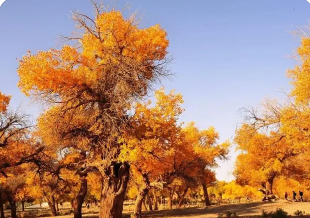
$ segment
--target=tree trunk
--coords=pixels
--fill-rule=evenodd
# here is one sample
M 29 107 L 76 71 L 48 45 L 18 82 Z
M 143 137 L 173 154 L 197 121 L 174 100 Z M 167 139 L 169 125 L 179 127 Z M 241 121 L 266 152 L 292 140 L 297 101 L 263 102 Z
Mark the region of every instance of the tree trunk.
M 9 193 L 8 192 L 7 196 L 11 209 L 11 218 L 17 218 L 16 207 L 16 203 L 15 201 Z
M 22 207 L 22 212 L 26 211 L 25 210 L 25 201 L 21 201 Z
M 153 209 L 152 204 L 152 200 L 148 194 L 146 196 L 146 200 L 148 207 L 148 211 L 152 211 Z
M 55 197 L 53 196 L 49 199 L 48 200 L 48 204 L 51 210 L 52 214 L 52 216 L 57 216 L 57 212 L 56 207 Z
M 181 207 L 183 205 L 184 199 L 187 193 L 188 189 L 189 188 L 186 188 L 183 193 L 183 194 L 179 196 L 178 206 Z
M 172 209 L 172 197 L 170 194 L 168 197 L 168 205 L 169 209 Z
M 143 201 L 144 201 L 147 194 L 149 190 L 149 183 L 147 184 L 145 184 L 140 190 L 138 195 L 136 199 L 134 213 L 132 216 L 132 218 L 141 218 L 142 216 L 142 209 Z
M 114 161 L 108 169 L 104 170 L 105 175 L 103 175 L 103 180 L 100 203 L 99 218 L 122 218 L 123 204 L 125 198 L 125 194 L 129 178 L 129 170 L 130 166 L 126 163 L 115 163 Z
M 169 190 L 168 203 L 169 209 L 172 209 L 173 205 L 173 196 L 175 192 L 175 187 L 171 188 L 169 188 Z
M 206 182 L 202 182 L 203 191 L 205 200 L 205 206 L 210 206 L 211 205 L 210 200 L 208 195 L 207 186 L 205 183 Z
M 81 176 L 81 185 L 78 194 L 72 202 L 72 206 L 74 210 L 74 218 L 82 218 L 82 205 L 84 201 L 85 197 L 87 193 L 87 181 L 86 176 Z
M 4 213 L 3 200 L 2 191 L 0 187 L 0 209 L 1 217 L 0 215 L 1 218 L 5 218 Z
M 153 191 L 154 205 L 154 210 L 158 210 L 158 199 L 156 195 L 156 191 L 154 187 Z
M 266 185 L 266 190 L 270 193 L 268 194 L 273 194 L 273 182 L 274 178 L 270 178 L 269 180 L 268 178 Z
M 148 210 L 145 199 L 143 201 L 144 210 L 147 211 L 148 211 Z

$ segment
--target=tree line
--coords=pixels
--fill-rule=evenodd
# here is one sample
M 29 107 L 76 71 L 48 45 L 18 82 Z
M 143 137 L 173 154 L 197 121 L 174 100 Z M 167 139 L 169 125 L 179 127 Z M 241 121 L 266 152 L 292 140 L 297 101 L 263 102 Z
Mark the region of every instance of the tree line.
M 137 187 L 135 208 L 133 217 L 141 217 L 142 205 L 146 197 L 150 198 L 151 192 L 155 193 L 152 198 L 156 201 L 156 190 L 166 190 L 171 208 L 173 195 L 178 194 L 178 204 L 182 205 L 188 190 L 199 186 L 203 187 L 205 204 L 210 204 L 207 188 L 215 179 L 213 168 L 216 167 L 216 158 L 226 158 L 229 146 L 228 142 L 218 143 L 219 135 L 213 127 L 202 131 L 193 123 L 185 125 L 177 120 L 183 111 L 181 105 L 183 101 L 182 96 L 173 92 L 167 93 L 162 89 L 155 92 L 156 102 L 143 100 L 154 83 L 168 76 L 167 64 L 169 61 L 167 49 L 169 43 L 166 32 L 158 25 L 142 29 L 138 27 L 134 15 L 126 20 L 119 10 L 105 11 L 102 6 L 94 3 L 95 14 L 93 18 L 81 13 L 75 13 L 73 18 L 76 23 L 77 35 L 64 38 L 71 41 L 60 49 L 52 49 L 34 54 L 30 52 L 21 59 L 17 70 L 20 80 L 18 85 L 21 91 L 36 101 L 49 106 L 33 125 L 28 121 L 28 117 L 22 112 L 8 108 L 11 97 L 0 93 L 0 204 L 1 218 L 4 218 L 3 202 L 9 202 L 11 210 L 11 217 L 16 218 L 16 203 L 21 202 L 23 208 L 26 201 L 47 201 L 53 215 L 57 215 L 59 203 L 70 201 L 74 211 L 74 218 L 82 218 L 82 205 L 85 199 L 94 199 L 99 201 L 99 217 L 122 217 L 123 204 L 130 187 Z
M 236 179 L 239 184 L 260 187 L 272 194 L 276 188 L 283 198 L 285 191 L 289 192 L 301 190 L 308 192 L 310 188 L 309 179 L 309 150 L 310 152 L 309 139 L 310 97 L 310 70 L 309 66 L 310 60 L 310 38 L 306 35 L 301 35 L 301 44 L 298 48 L 296 58 L 299 62 L 294 68 L 287 71 L 287 76 L 291 79 L 292 89 L 287 95 L 287 99 L 283 103 L 276 100 L 266 100 L 257 108 L 250 108 L 244 109 L 244 123 L 237 129 L 234 142 L 241 153 L 237 158 L 235 172 Z
M 258 195 L 256 187 L 260 187 L 272 194 L 282 192 L 288 188 L 285 184 L 291 184 L 295 188 L 309 190 L 309 130 L 310 76 L 309 72 L 310 54 L 310 39 L 306 36 L 302 37 L 300 46 L 297 51 L 300 62 L 294 69 L 287 71 L 292 81 L 293 89 L 289 95 L 286 103 L 282 104 L 274 100 L 265 101 L 260 109 L 245 109 L 244 123 L 237 129 L 234 141 L 241 154 L 237 158 L 235 170 L 236 180 L 229 184 L 216 182 L 214 170 L 218 158 L 227 158 L 230 142 L 218 143 L 219 133 L 212 127 L 201 131 L 194 123 L 184 124 L 178 119 L 184 110 L 182 96 L 172 91 L 167 94 L 163 88 L 156 91 L 154 102 L 144 100 L 155 83 L 170 75 L 168 68 L 169 58 L 167 50 L 169 43 L 166 32 L 158 25 L 140 29 L 133 15 L 127 19 L 117 10 L 105 11 L 102 6 L 94 3 L 94 17 L 79 13 L 74 14 L 73 19 L 76 23 L 76 35 L 63 38 L 70 41 L 60 49 L 52 49 L 34 54 L 29 52 L 20 60 L 17 72 L 20 79 L 18 85 L 22 92 L 36 101 L 49 107 L 40 115 L 35 124 L 31 124 L 27 115 L 20 111 L 15 111 L 9 107 L 11 96 L 0 94 L 0 204 L 1 218 L 4 218 L 4 201 L 10 204 L 12 218 L 17 217 L 16 210 L 19 201 L 23 207 L 26 201 L 47 201 L 53 215 L 58 215 L 58 203 L 71 202 L 75 218 L 82 218 L 82 205 L 84 201 L 98 200 L 100 205 L 99 214 L 100 218 L 111 217 L 122 217 L 124 199 L 130 197 L 136 200 L 133 217 L 141 217 L 142 206 L 146 199 L 153 203 L 148 206 L 157 209 L 158 193 L 167 197 L 169 206 L 172 207 L 172 197 L 177 194 L 178 206 L 183 205 L 186 194 L 199 188 L 202 192 L 205 205 L 210 205 L 210 197 L 207 192 L 221 196 Z

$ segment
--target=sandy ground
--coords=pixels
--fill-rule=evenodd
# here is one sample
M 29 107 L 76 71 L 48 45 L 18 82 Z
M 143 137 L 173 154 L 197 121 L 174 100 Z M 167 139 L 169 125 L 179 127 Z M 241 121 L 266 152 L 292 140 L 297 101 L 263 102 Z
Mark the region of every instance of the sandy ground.
M 238 216 L 248 216 L 261 215 L 263 210 L 268 211 L 274 211 L 278 208 L 281 208 L 287 212 L 291 215 L 293 215 L 295 211 L 299 210 L 305 212 L 305 216 L 310 214 L 310 202 L 289 202 L 281 200 L 277 202 L 253 202 L 249 203 L 233 204 L 214 206 L 203 208 L 195 208 L 177 209 L 169 211 L 170 210 L 152 212 L 148 212 L 145 217 L 154 217 L 158 218 L 162 217 L 169 218 L 182 218 L 186 217 L 199 218 L 205 218 L 218 217 L 218 214 L 224 214 L 228 212 L 236 212 Z
M 236 212 L 238 216 L 250 216 L 261 215 L 263 210 L 268 211 L 274 211 L 278 208 L 282 208 L 292 216 L 296 210 L 305 211 L 305 215 L 310 215 L 310 202 L 289 202 L 282 200 L 277 202 L 257 202 L 234 204 L 220 205 L 216 205 L 204 208 L 191 208 L 168 210 L 164 210 L 148 212 L 144 212 L 144 217 L 151 218 L 182 218 L 186 217 L 197 218 L 209 218 L 218 217 L 218 214 L 224 214 L 228 212 Z M 84 214 L 83 217 L 88 218 L 98 218 L 98 214 Z M 71 218 L 74 216 L 57 216 L 57 218 Z M 130 217 L 130 213 L 126 213 L 124 217 Z

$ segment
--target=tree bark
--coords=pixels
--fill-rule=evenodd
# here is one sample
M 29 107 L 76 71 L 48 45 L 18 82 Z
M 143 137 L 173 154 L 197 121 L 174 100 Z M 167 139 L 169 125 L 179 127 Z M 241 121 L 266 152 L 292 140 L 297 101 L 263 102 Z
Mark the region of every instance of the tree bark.
M 188 189 L 187 187 L 183 192 L 183 194 L 179 196 L 178 206 L 181 207 L 183 205 L 184 199 L 187 193 Z
M 0 215 L 1 213 L 0 217 L 3 218 L 5 218 L 4 213 L 3 200 L 2 191 L 0 187 Z
M 14 199 L 13 198 L 9 192 L 7 195 L 7 197 L 10 205 L 11 211 L 11 218 L 17 218 L 16 207 L 16 203 Z
M 25 210 L 25 201 L 21 201 L 22 207 L 22 212 L 26 211 Z
M 48 200 L 48 204 L 51 210 L 52 214 L 52 216 L 57 216 L 57 212 L 56 207 L 55 197 L 53 196 L 49 199 Z
M 269 191 L 269 194 L 273 194 L 273 183 L 274 177 L 273 177 L 269 179 L 268 178 L 266 185 L 266 190 Z
M 103 179 L 100 203 L 99 218 L 122 218 L 123 204 L 126 190 L 129 179 L 129 170 L 130 166 L 126 163 L 119 163 L 113 162 L 109 168 L 105 170 L 105 174 Z
M 143 201 L 144 210 L 147 211 L 148 211 L 148 210 L 145 199 Z
M 57 200 L 56 203 L 56 211 L 59 212 L 59 204 Z
M 131 217 L 136 218 L 141 218 L 142 216 L 142 206 L 146 196 L 147 196 L 150 186 L 149 180 L 147 176 L 148 175 L 143 175 L 144 184 L 140 189 L 139 193 L 136 199 L 135 207 L 133 216 Z
M 154 187 L 153 189 L 153 193 L 154 203 L 154 210 L 158 210 L 158 199 L 156 195 L 156 191 Z
M 153 209 L 152 200 L 148 194 L 146 196 L 146 200 L 148 207 L 148 211 L 152 211 Z
M 205 182 L 202 182 L 203 191 L 205 200 L 205 206 L 210 206 L 211 205 L 207 189 L 207 186 Z
M 169 209 L 172 209 L 172 198 L 171 194 L 169 194 L 168 199 L 168 205 Z
M 81 176 L 81 185 L 77 196 L 73 199 L 72 204 L 72 205 L 74 212 L 74 218 L 82 218 L 82 207 L 85 197 L 87 193 L 87 181 L 86 176 Z

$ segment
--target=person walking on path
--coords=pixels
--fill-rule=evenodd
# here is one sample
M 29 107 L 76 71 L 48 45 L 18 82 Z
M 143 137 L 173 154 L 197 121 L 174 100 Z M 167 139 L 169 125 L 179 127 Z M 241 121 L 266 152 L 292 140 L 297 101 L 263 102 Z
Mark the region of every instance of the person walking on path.
M 302 202 L 304 201 L 303 196 L 303 192 L 299 190 L 299 194 L 300 198 L 299 196 L 299 201 Z

